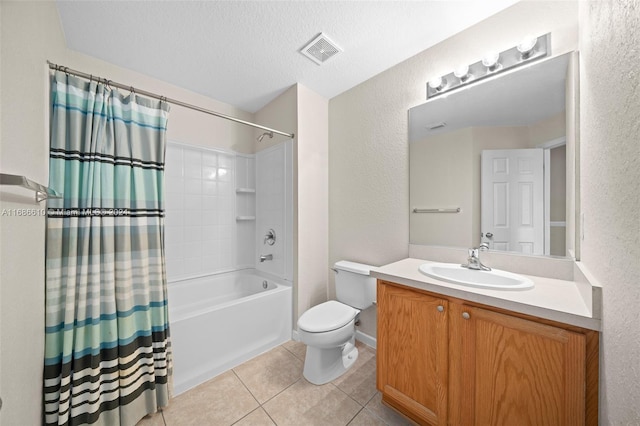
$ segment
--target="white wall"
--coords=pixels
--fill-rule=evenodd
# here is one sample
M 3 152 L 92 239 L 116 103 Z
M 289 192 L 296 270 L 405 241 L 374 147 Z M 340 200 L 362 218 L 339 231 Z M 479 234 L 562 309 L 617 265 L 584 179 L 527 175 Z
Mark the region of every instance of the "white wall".
M 328 256 L 328 126 L 328 100 L 298 83 L 255 114 L 257 123 L 295 133 L 293 156 L 293 210 L 292 214 L 293 230 L 293 253 L 294 299 L 293 314 L 294 324 L 302 313 L 310 307 L 327 300 Z M 259 150 L 265 149 L 283 140 L 283 136 L 275 135 L 272 141 L 266 137 L 258 146 Z M 256 137 L 263 132 L 256 131 Z
M 327 300 L 327 282 L 329 273 L 328 262 L 328 117 L 328 100 L 298 83 L 297 188 L 297 266 L 298 292 L 297 305 L 294 310 L 294 321 L 309 308 Z
M 581 246 L 583 263 L 603 285 L 603 332 L 601 336 L 600 405 L 601 425 L 640 425 L 640 321 L 637 316 L 640 303 L 640 69 L 640 3 L 633 0 L 583 2 L 580 6 L 580 42 L 581 58 L 580 111 L 581 204 L 584 215 L 584 239 Z
M 408 255 L 409 228 L 407 118 L 407 110 L 425 101 L 426 81 L 433 76 L 446 74 L 460 64 L 473 63 L 488 50 L 502 51 L 514 45 L 527 34 L 552 33 L 552 53 L 556 55 L 577 48 L 577 2 L 567 1 L 537 2 L 521 2 L 411 58 L 329 101 L 329 169 L 330 185 L 329 197 L 330 219 L 329 262 L 344 259 L 379 265 L 401 259 Z M 375 337 L 375 314 L 368 311 L 361 317 L 363 332 Z M 333 283 L 330 287 L 330 297 L 335 296 Z
M 0 354 L 0 395 L 4 401 L 0 414 L 0 425 L 41 425 L 42 375 L 44 356 L 44 277 L 45 217 L 21 217 L 0 215 L 0 341 L 2 350 Z M 48 88 L 45 60 L 48 56 L 59 57 L 64 53 L 63 41 L 53 4 L 42 6 L 36 3 L 22 3 L 2 2 L 0 6 L 2 10 L 1 23 L 2 89 L 0 100 L 2 106 L 0 152 L 0 171 L 4 173 L 20 174 L 42 183 L 48 183 L 48 132 L 46 118 L 48 114 L 47 99 Z M 0 192 L 0 211 L 15 209 L 38 209 L 43 206 L 35 204 L 33 194 L 25 190 L 3 187 Z
M 26 176 L 41 183 L 48 183 L 48 96 L 49 92 L 47 59 L 59 64 L 195 104 L 246 120 L 253 121 L 253 115 L 208 98 L 148 77 L 66 49 L 55 4 L 51 2 L 1 1 L 1 91 L 0 172 Z M 44 217 L 0 216 L 0 371 L 0 395 L 3 400 L 0 425 L 37 425 L 41 423 L 42 376 L 44 335 Z M 174 105 L 169 116 L 167 136 L 171 139 L 202 146 L 216 146 L 241 152 L 253 153 L 254 129 Z M 13 189 L 3 186 L 0 192 L 0 210 L 45 208 L 33 202 L 33 194 L 23 189 Z

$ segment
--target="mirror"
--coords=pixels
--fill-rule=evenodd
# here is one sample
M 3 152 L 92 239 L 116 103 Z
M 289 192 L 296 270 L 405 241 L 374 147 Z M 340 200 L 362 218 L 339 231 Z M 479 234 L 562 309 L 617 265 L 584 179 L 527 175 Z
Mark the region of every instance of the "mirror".
M 574 215 L 573 198 L 573 137 L 567 137 L 567 124 L 571 127 L 574 114 L 570 109 L 574 103 L 572 91 L 567 91 L 567 76 L 572 70 L 571 53 L 538 61 L 436 97 L 409 110 L 410 196 L 410 244 L 470 248 L 486 241 L 491 249 L 537 255 L 565 256 L 572 255 L 574 231 L 570 218 Z M 570 98 L 568 110 L 566 92 Z

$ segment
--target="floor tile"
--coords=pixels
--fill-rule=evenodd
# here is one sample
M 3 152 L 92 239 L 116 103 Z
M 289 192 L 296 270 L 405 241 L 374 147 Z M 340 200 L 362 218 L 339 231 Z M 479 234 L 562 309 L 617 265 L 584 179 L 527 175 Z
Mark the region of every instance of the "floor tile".
M 360 411 L 356 416 L 347 426 L 387 426 L 387 424 L 381 419 L 376 416 L 365 408 Z
M 195 425 L 274 426 L 301 425 L 310 426 L 349 425 L 353 426 L 370 425 L 410 425 L 409 421 L 381 403 L 381 395 L 375 390 L 376 368 L 375 350 L 357 341 L 360 356 L 353 367 L 341 377 L 326 385 L 318 386 L 309 383 L 302 376 L 306 345 L 300 342 L 289 341 L 171 400 L 170 405 L 162 413 L 142 419 L 138 426 L 184 426 Z
M 234 369 L 235 372 L 249 390 L 261 404 L 273 397 L 298 380 L 302 377 L 303 362 L 287 350 L 282 347 L 276 347 L 270 351 L 242 364 Z
M 307 346 L 303 343 L 298 341 L 291 340 L 281 345 L 283 346 L 299 359 L 304 362 L 306 353 Z
M 170 401 L 169 405 L 163 412 L 166 426 L 213 425 L 229 425 L 245 416 L 259 406 L 255 399 L 231 370 L 182 394 Z
M 158 412 L 151 415 L 149 415 L 140 420 L 136 425 L 137 426 L 165 426 L 165 424 L 162 413 Z
M 258 408 L 246 416 L 236 423 L 234 423 L 234 426 L 275 426 L 275 424 L 269 417 L 266 412 L 262 408 Z
M 391 408 L 382 403 L 382 394 L 378 392 L 364 408 L 368 410 L 384 421 L 387 425 L 398 426 L 413 425 L 414 423 L 404 417 Z
M 353 366 L 344 374 L 331 382 L 363 406 L 366 405 L 376 392 L 376 359 L 374 350 L 366 345 L 358 344 L 358 349 L 359 353 L 358 358 Z
M 345 425 L 354 418 L 362 407 L 331 383 L 320 386 L 314 385 L 302 379 L 281 393 L 262 406 L 278 426 L 298 425 L 312 426 Z

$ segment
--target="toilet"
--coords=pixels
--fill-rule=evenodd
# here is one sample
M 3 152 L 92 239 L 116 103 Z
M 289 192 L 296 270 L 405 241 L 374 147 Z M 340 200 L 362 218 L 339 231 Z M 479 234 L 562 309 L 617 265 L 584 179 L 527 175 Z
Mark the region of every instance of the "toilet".
M 358 351 L 355 345 L 355 324 L 357 315 L 363 310 L 373 305 L 376 297 L 376 279 L 370 276 L 370 271 L 373 266 L 347 261 L 340 261 L 334 264 L 335 280 L 337 301 L 331 300 L 315 306 L 304 312 L 298 321 L 298 333 L 300 341 L 307 345 L 303 375 L 310 382 L 317 385 L 328 383 L 345 373 L 355 362 L 358 356 Z

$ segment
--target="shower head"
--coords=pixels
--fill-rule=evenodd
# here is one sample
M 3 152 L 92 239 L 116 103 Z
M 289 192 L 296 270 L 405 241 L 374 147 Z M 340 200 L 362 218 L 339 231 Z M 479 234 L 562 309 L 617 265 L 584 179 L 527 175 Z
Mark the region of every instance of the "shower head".
M 262 141 L 265 136 L 269 136 L 270 139 L 273 138 L 273 132 L 266 132 L 262 134 L 257 138 L 258 143 L 259 142 L 263 142 Z

